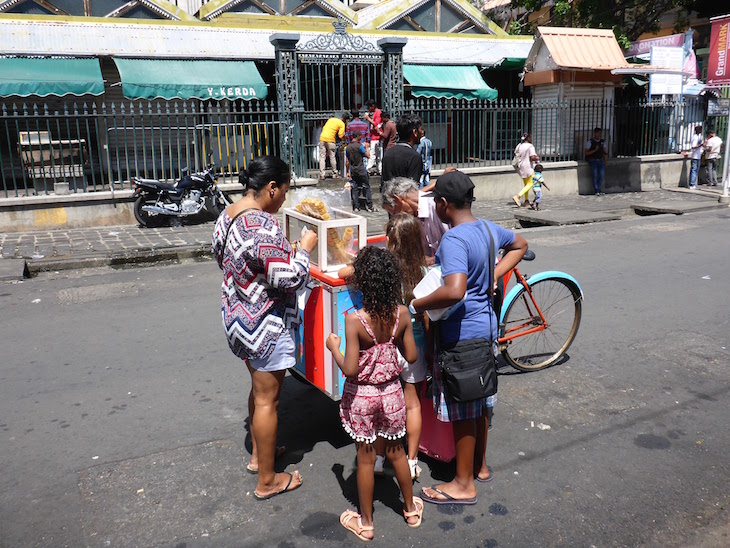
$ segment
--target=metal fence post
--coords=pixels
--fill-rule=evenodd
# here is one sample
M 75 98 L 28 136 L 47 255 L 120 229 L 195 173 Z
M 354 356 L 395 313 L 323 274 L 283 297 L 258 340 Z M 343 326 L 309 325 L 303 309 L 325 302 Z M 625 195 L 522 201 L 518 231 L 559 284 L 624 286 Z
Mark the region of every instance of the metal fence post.
M 381 48 L 385 56 L 383 67 L 382 86 L 383 84 L 383 110 L 388 111 L 394 119 L 402 113 L 404 104 L 403 81 L 403 56 L 402 52 L 403 48 L 407 42 L 407 38 L 401 37 L 386 37 L 377 41 L 377 45 Z
M 275 48 L 275 78 L 277 89 L 278 108 L 282 119 L 281 132 L 281 154 L 284 161 L 288 162 L 295 175 L 299 177 L 306 176 L 303 157 L 295 157 L 295 143 L 299 141 L 299 136 L 302 130 L 301 124 L 294 115 L 300 104 L 299 81 L 299 74 L 296 47 L 301 35 L 286 33 L 275 33 L 268 38 Z

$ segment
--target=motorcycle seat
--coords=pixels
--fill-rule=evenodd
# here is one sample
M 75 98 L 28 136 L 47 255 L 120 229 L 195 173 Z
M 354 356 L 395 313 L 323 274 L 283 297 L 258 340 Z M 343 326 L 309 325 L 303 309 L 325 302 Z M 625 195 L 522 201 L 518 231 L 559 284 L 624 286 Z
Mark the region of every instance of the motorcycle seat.
M 136 180 L 138 184 L 151 186 L 162 189 L 167 190 L 176 190 L 176 183 L 172 184 L 164 183 L 156 179 L 137 178 Z

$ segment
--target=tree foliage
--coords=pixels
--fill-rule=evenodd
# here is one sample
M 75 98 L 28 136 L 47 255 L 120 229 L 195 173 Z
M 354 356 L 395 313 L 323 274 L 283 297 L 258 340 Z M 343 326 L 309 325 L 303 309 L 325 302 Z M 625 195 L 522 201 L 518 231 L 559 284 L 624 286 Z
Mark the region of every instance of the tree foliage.
M 606 28 L 613 29 L 622 47 L 647 32 L 658 31 L 660 19 L 665 13 L 676 10 L 675 27 L 681 30 L 686 21 L 688 12 L 694 4 L 701 3 L 696 0 L 554 0 L 548 22 L 541 21 L 540 25 L 555 26 Z M 509 31 L 514 34 L 532 34 L 534 30 L 527 21 L 529 13 L 537 11 L 549 4 L 549 0 L 512 0 L 511 7 L 524 9 L 527 13 L 511 25 Z

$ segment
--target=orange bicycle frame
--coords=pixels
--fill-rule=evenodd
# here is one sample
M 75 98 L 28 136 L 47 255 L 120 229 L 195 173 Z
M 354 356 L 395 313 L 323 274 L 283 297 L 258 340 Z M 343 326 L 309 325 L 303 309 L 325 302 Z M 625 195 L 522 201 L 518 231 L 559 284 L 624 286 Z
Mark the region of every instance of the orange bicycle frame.
M 509 280 L 514 272 L 516 279 L 516 283 L 521 284 L 526 291 L 519 296 L 526 301 L 524 302 L 530 317 L 522 324 L 512 327 L 505 331 L 505 336 L 498 338 L 498 343 L 503 344 L 507 343 L 513 339 L 547 329 L 547 322 L 542 312 L 537 304 L 527 281 L 516 266 L 502 277 L 505 289 Z M 534 325 L 536 316 L 540 317 L 540 324 Z M 531 324 L 535 326 L 528 329 Z M 529 301 L 526 299 L 529 295 Z

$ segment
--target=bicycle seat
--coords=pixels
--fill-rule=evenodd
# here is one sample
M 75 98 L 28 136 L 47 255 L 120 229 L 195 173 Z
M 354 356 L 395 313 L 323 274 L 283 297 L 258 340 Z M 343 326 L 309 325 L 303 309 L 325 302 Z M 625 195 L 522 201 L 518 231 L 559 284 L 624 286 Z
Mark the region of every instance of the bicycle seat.
M 536 256 L 535 253 L 529 250 L 527 250 L 524 255 L 522 259 L 522 260 L 526 261 L 530 261 L 534 260 Z

